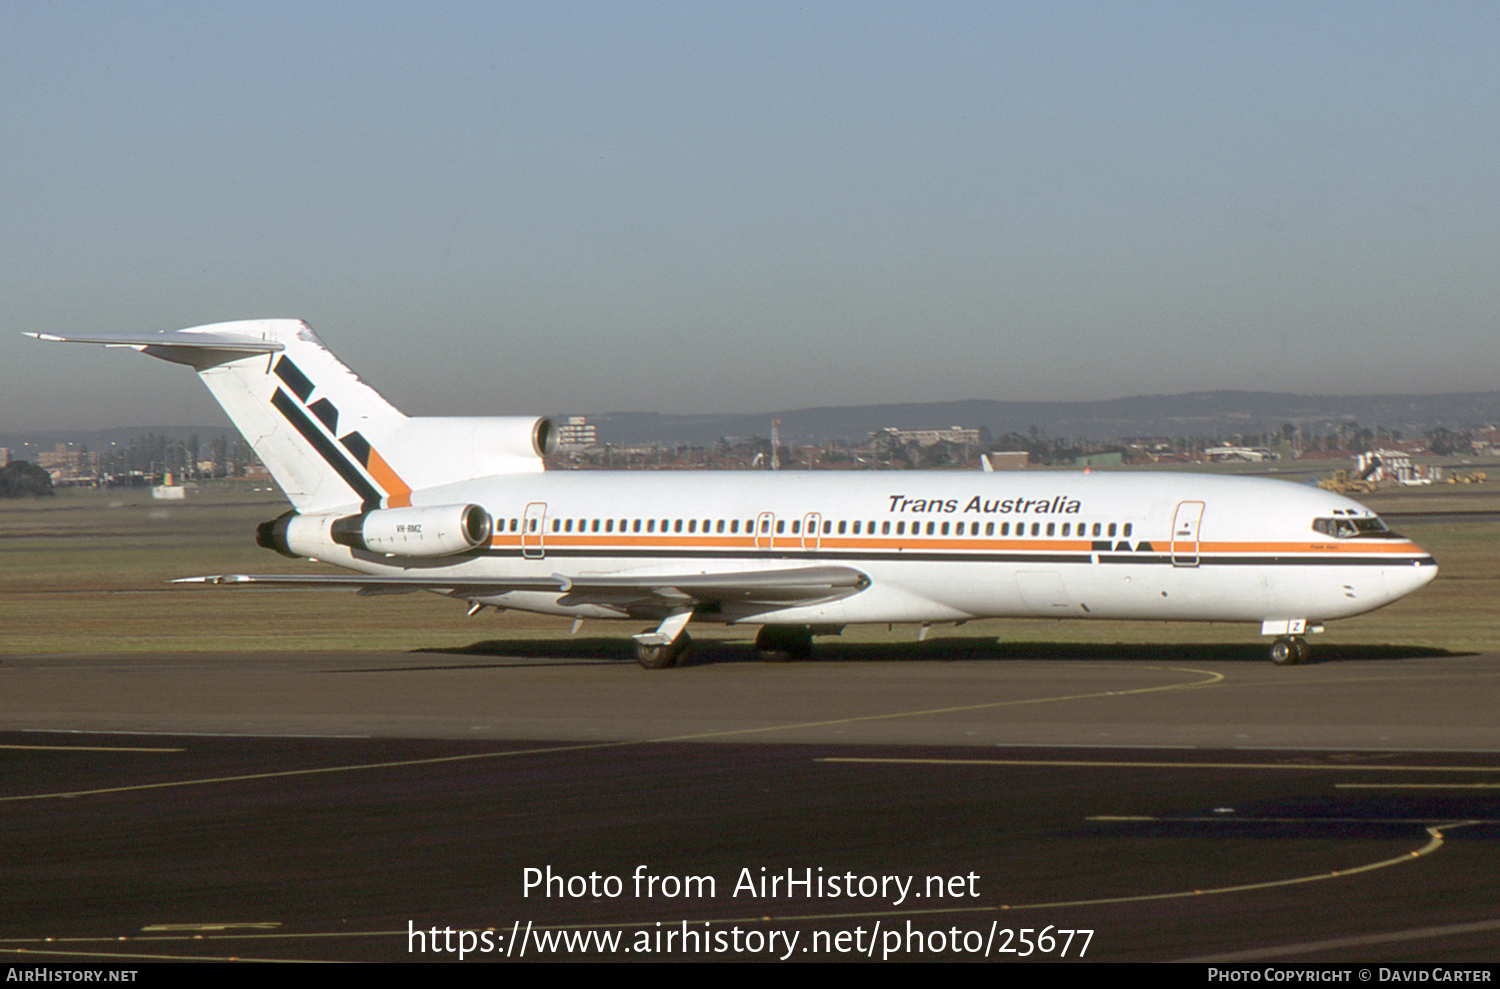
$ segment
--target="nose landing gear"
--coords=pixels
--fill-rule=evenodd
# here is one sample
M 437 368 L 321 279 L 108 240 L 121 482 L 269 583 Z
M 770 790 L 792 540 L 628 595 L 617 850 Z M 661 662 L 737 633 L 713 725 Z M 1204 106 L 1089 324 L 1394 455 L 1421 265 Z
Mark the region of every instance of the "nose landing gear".
M 1281 636 L 1276 639 L 1270 648 L 1270 658 L 1273 664 L 1281 666 L 1297 665 L 1308 662 L 1310 655 L 1310 646 L 1302 636 Z

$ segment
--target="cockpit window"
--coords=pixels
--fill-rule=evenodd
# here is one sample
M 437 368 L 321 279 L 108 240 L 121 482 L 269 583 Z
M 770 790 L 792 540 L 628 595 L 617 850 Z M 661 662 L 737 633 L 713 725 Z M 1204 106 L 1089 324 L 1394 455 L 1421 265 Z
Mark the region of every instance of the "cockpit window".
M 1362 517 L 1360 518 L 1316 518 L 1311 526 L 1314 530 L 1325 535 L 1340 538 L 1362 537 L 1367 538 L 1401 538 L 1389 528 L 1379 517 Z

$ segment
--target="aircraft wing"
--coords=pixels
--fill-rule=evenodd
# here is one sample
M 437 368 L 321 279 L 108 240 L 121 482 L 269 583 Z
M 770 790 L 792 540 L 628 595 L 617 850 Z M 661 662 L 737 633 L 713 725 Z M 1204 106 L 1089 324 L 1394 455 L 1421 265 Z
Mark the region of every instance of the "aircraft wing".
M 834 566 L 689 574 L 660 573 L 571 576 L 555 573 L 548 576 L 495 578 L 452 576 L 361 575 L 231 574 L 176 579 L 172 582 L 238 586 L 276 586 L 306 588 L 347 588 L 366 595 L 435 591 L 461 597 L 481 597 L 517 591 L 550 591 L 569 596 L 571 603 L 649 598 L 673 605 L 734 601 L 773 604 L 806 603 L 848 596 L 870 585 L 869 577 L 856 569 Z

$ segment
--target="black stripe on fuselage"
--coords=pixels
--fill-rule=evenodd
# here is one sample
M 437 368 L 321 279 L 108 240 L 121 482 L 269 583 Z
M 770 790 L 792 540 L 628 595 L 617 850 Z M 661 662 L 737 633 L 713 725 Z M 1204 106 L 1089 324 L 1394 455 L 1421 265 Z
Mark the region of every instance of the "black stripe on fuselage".
M 773 559 L 805 561 L 872 562 L 919 562 L 1039 564 L 1091 564 L 1094 558 L 1091 553 L 1021 553 L 908 551 L 872 553 L 868 552 L 810 551 L 771 549 L 683 550 L 667 548 L 651 548 L 635 550 L 545 547 L 545 557 L 634 560 Z M 1285 556 L 1249 556 L 1217 557 L 1199 554 L 1196 563 L 1184 562 L 1177 564 L 1179 570 L 1214 566 L 1251 566 L 1258 565 L 1282 567 L 1322 566 L 1423 566 L 1436 565 L 1432 557 L 1384 558 L 1375 557 Z M 1173 565 L 1171 554 L 1099 554 L 1097 562 L 1112 564 Z M 485 551 L 488 556 L 522 558 L 521 547 L 492 548 Z
M 301 410 L 286 392 L 278 387 L 270 402 L 319 454 L 325 461 L 360 497 L 366 510 L 378 509 L 382 495 Z

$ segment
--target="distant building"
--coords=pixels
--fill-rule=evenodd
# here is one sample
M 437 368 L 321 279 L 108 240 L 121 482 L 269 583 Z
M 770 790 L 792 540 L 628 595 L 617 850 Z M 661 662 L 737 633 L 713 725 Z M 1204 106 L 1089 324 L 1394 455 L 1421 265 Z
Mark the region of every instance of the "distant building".
M 558 449 L 563 450 L 581 450 L 598 445 L 596 426 L 587 422 L 586 416 L 567 416 L 558 425 Z
M 1270 459 L 1278 459 L 1276 454 L 1265 448 L 1253 448 L 1238 446 L 1227 445 L 1205 448 L 1203 452 L 1206 458 L 1212 462 L 1233 461 L 1260 462 Z
M 73 449 L 71 444 L 58 443 L 52 452 L 43 452 L 36 455 L 36 465 L 46 470 L 56 485 L 88 479 L 94 474 L 96 457 L 79 449 Z
M 946 429 L 928 429 L 906 430 L 888 427 L 870 435 L 872 440 L 881 437 L 892 439 L 903 445 L 914 442 L 921 446 L 931 446 L 941 442 L 959 445 L 978 445 L 980 441 L 980 429 L 969 429 L 955 425 Z
M 52 452 L 39 453 L 36 458 L 37 465 L 50 471 L 60 469 L 67 471 L 76 471 L 79 467 L 83 455 L 80 451 L 72 449 L 70 444 L 58 443 Z

